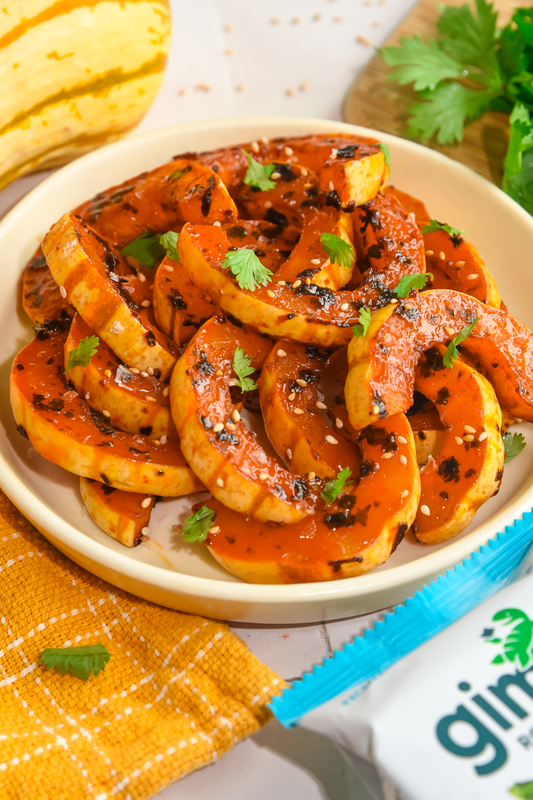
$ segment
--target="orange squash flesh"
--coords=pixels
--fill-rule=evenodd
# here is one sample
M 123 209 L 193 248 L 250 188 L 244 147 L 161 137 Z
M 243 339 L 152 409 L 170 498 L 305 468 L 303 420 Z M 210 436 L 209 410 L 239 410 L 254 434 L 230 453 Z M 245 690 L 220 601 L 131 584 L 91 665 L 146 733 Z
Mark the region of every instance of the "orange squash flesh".
M 31 320 L 39 324 L 52 319 L 65 319 L 74 315 L 75 310 L 66 298 L 62 297 L 58 286 L 51 274 L 45 258 L 40 247 L 25 267 L 22 278 L 22 303 L 25 311 Z
M 27 436 L 36 450 L 50 461 L 73 473 L 100 481 L 123 490 L 165 496 L 178 496 L 201 489 L 202 485 L 188 467 L 177 443 L 156 446 L 148 437 L 115 431 L 109 424 L 105 416 L 91 410 L 87 403 L 68 385 L 63 372 L 64 350 L 66 335 L 62 333 L 49 334 L 45 332 L 39 335 L 49 338 L 35 338 L 15 358 L 11 374 L 10 395 L 14 417 L 21 434 Z
M 177 441 L 177 434 L 170 411 L 169 386 L 158 380 L 157 375 L 152 376 L 147 373 L 134 373 L 121 362 L 107 345 L 101 340 L 96 351 L 87 367 L 74 367 L 69 370 L 66 376 L 82 397 L 88 400 L 92 408 L 100 412 L 106 411 L 109 415 L 109 422 L 113 427 L 126 432 L 145 435 L 154 440 L 158 440 L 163 436 Z M 65 345 L 65 370 L 68 363 L 68 353 L 77 347 L 82 339 L 92 336 L 93 332 L 84 322 L 77 313 L 72 322 Z
M 80 491 L 83 502 L 89 514 L 98 527 L 111 537 L 127 547 L 133 547 L 141 543 L 142 531 L 148 526 L 150 517 L 156 499 L 152 496 L 122 491 L 97 481 L 80 477 Z
M 275 525 L 259 521 L 250 515 L 238 515 L 216 500 L 208 500 L 208 505 L 217 511 L 216 533 L 209 533 L 206 543 L 212 555 L 230 572 L 249 582 L 277 584 L 333 580 L 362 574 L 384 562 L 401 540 L 414 519 L 419 498 L 420 482 L 411 430 L 404 414 L 379 421 L 364 432 L 359 443 L 362 459 L 353 484 L 328 507 L 321 500 L 317 501 L 315 514 L 293 524 Z M 406 442 L 399 444 L 398 435 Z
M 397 306 L 389 306 L 374 314 L 366 337 L 352 339 L 348 348 L 349 372 L 345 388 L 350 420 L 355 429 L 363 428 L 378 416 L 382 417 L 406 411 L 412 403 L 415 369 L 423 352 L 438 344 L 447 345 L 464 327 L 475 319 L 479 319 L 463 347 L 481 363 L 484 373 L 493 385 L 502 408 L 528 421 L 533 421 L 533 333 L 502 309 L 489 307 L 470 296 L 450 290 L 430 290 L 410 297 Z

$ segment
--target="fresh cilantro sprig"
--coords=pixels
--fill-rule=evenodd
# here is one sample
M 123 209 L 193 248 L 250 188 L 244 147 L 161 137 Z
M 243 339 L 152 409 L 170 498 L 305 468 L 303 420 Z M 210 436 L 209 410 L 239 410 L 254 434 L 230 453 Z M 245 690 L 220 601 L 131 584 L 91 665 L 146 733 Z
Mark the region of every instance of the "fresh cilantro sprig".
M 441 223 L 436 220 L 431 219 L 429 224 L 424 225 L 422 230 L 422 234 L 427 234 L 438 231 L 444 231 L 449 234 L 450 237 L 460 237 L 464 235 L 465 231 L 461 229 L 455 228 L 445 223 Z
M 512 433 L 508 432 L 502 436 L 505 453 L 504 464 L 508 463 L 514 458 L 527 446 L 523 435 L 519 433 Z
M 340 237 L 330 233 L 321 233 L 320 240 L 322 244 L 322 249 L 326 252 L 332 263 L 337 263 L 342 266 L 350 267 L 355 260 L 354 249 L 352 245 Z
M 248 152 L 243 149 L 242 151 L 248 160 L 248 167 L 244 179 L 244 183 L 250 186 L 258 188 L 261 191 L 266 191 L 273 188 L 277 185 L 276 182 L 270 179 L 270 175 L 274 172 L 275 164 L 268 164 L 264 165 L 254 159 Z
M 331 504 L 345 487 L 353 483 L 350 479 L 352 475 L 350 468 L 346 467 L 338 473 L 335 479 L 327 481 L 321 494 L 322 498 L 326 504 Z
M 99 337 L 92 335 L 92 336 L 81 339 L 77 347 L 69 351 L 66 370 L 65 373 L 75 367 L 85 367 L 89 365 L 92 357 L 96 354 L 100 342 Z
M 253 291 L 261 285 L 267 286 L 273 273 L 267 268 L 262 263 L 252 249 L 244 248 L 240 250 L 228 251 L 224 260 L 220 266 L 224 269 L 229 269 L 236 278 L 238 284 L 241 288 L 249 291 Z
M 134 258 L 142 265 L 150 269 L 166 255 L 175 260 L 180 261 L 177 249 L 177 242 L 179 234 L 173 231 L 169 231 L 163 234 L 157 235 L 152 235 L 151 230 L 147 230 L 131 241 L 123 248 L 118 251 L 123 255 Z
M 468 337 L 480 318 L 476 318 L 473 322 L 461 329 L 461 331 L 455 336 L 453 338 L 447 348 L 443 358 L 443 365 L 448 368 L 453 368 L 454 362 L 458 357 L 458 353 L 457 346 L 463 343 Z
M 69 673 L 85 681 L 89 678 L 92 672 L 96 677 L 104 669 L 111 656 L 103 644 L 98 643 L 94 645 L 58 648 L 47 648 L 42 652 L 40 660 L 47 670 L 54 668 L 62 675 Z
M 517 102 L 510 116 L 510 134 L 509 143 L 504 165 L 504 173 L 502 187 L 504 191 L 523 206 L 529 213 L 533 213 L 533 123 L 530 113 L 524 104 Z
M 256 385 L 252 379 L 248 377 L 256 371 L 251 365 L 251 358 L 245 354 L 243 349 L 238 347 L 235 351 L 232 366 L 234 371 L 238 377 L 236 383 L 240 388 L 242 392 L 248 391 L 252 391 L 258 387 Z
M 516 783 L 512 788 L 508 789 L 508 793 L 514 797 L 520 798 L 523 800 L 533 800 L 533 781 L 529 781 L 524 783 Z
M 191 515 L 184 523 L 182 534 L 185 541 L 190 542 L 196 542 L 203 543 L 207 537 L 209 531 L 216 519 L 217 514 L 216 510 L 212 509 L 204 504 L 200 509 Z
M 388 145 L 382 142 L 378 142 L 377 145 L 382 151 L 384 155 L 386 165 L 390 173 L 391 167 L 391 158 L 390 149 Z
M 360 311 L 359 321 L 352 329 L 354 337 L 359 338 L 364 337 L 367 332 L 371 322 L 371 314 L 370 310 L 366 308 L 362 308 Z
M 416 274 L 406 275 L 401 278 L 397 286 L 393 291 L 398 297 L 404 299 L 411 293 L 412 289 L 420 290 L 424 288 L 428 280 L 433 280 L 433 273 L 420 273 Z

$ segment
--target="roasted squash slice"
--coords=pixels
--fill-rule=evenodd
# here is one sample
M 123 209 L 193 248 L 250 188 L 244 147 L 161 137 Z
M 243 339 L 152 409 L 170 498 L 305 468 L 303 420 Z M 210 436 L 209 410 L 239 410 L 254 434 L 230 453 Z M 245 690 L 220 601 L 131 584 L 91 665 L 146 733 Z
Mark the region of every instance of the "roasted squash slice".
M 98 481 L 80 477 L 80 491 L 83 502 L 89 514 L 98 527 L 111 537 L 127 547 L 133 547 L 141 543 L 144 528 L 146 531 L 155 501 L 153 496 L 121 491 Z
M 509 412 L 528 421 L 533 421 L 533 334 L 504 310 L 487 306 L 470 296 L 450 290 L 431 290 L 410 297 L 397 306 L 390 305 L 374 314 L 365 338 L 352 338 L 348 349 L 349 371 L 345 389 L 350 420 L 355 429 L 363 428 L 373 420 L 407 410 L 412 404 L 415 368 L 423 352 L 438 344 L 447 344 L 468 324 L 479 319 L 463 346 L 481 363 L 484 372 L 494 387 L 501 406 Z
M 54 278 L 85 322 L 116 354 L 126 364 L 144 371 L 148 368 L 159 371 L 162 379 L 168 377 L 176 361 L 173 345 L 154 323 L 148 286 L 133 275 L 121 279 L 117 267 L 124 264 L 123 259 L 95 232 L 80 219 L 71 214 L 65 214 L 51 229 L 43 243 L 43 251 Z
M 121 362 L 104 342 L 100 341 L 97 351 L 86 367 L 72 367 L 66 375 L 80 395 L 86 399 L 92 408 L 108 417 L 109 423 L 118 430 L 146 436 L 153 440 L 168 439 L 177 440 L 177 434 L 170 411 L 169 386 L 163 383 L 154 375 L 132 371 Z M 68 353 L 79 345 L 81 340 L 92 335 L 93 331 L 84 323 L 80 316 L 76 314 L 70 328 L 65 345 L 65 370 L 68 363 Z
M 237 348 L 241 348 L 250 359 L 253 367 L 259 370 L 272 347 L 271 342 L 251 331 L 246 331 L 231 324 L 223 317 L 214 317 L 203 326 L 191 341 L 176 366 L 171 379 L 171 408 L 183 451 L 188 463 L 201 481 L 225 506 L 241 513 L 250 513 L 263 521 L 286 522 L 300 520 L 313 511 L 313 503 L 316 498 L 304 479 L 296 478 L 280 466 L 257 442 L 254 434 L 247 429 L 232 401 L 229 388 L 236 375 L 232 366 Z
M 42 323 L 48 320 L 72 318 L 75 310 L 68 300 L 61 295 L 59 287 L 53 278 L 40 247 L 38 251 L 28 263 L 23 271 L 22 284 L 22 301 L 23 307 L 30 319 L 37 323 Z
M 249 515 L 239 515 L 215 500 L 207 503 L 218 512 L 213 532 L 209 532 L 206 542 L 212 555 L 230 572 L 249 582 L 274 584 L 323 581 L 360 575 L 384 562 L 402 539 L 414 520 L 420 494 L 420 477 L 416 462 L 412 432 L 404 414 L 376 422 L 360 435 L 358 444 L 362 456 L 358 472 L 354 474 L 354 483 L 331 504 L 326 507 L 321 501 L 313 515 L 291 524 L 272 526 Z
M 178 496 L 202 489 L 202 484 L 188 467 L 177 443 L 169 442 L 158 446 L 146 436 L 119 432 L 112 428 L 106 416 L 90 408 L 86 401 L 70 388 L 63 373 L 65 334 L 50 334 L 44 331 L 17 355 L 12 368 L 10 389 L 11 405 L 19 432 L 30 440 L 36 451 L 50 461 L 77 475 L 98 480 L 116 488 L 134 492 L 166 496 Z
M 435 403 L 445 431 L 442 449 L 426 464 L 421 477 L 421 499 L 413 530 L 419 540 L 429 544 L 436 544 L 455 536 L 467 527 L 479 507 L 498 491 L 503 474 L 504 450 L 501 433 L 501 412 L 493 388 L 486 379 L 466 364 L 456 359 L 451 370 L 443 366 L 444 347 L 428 349 L 418 364 L 415 373 L 415 388 Z

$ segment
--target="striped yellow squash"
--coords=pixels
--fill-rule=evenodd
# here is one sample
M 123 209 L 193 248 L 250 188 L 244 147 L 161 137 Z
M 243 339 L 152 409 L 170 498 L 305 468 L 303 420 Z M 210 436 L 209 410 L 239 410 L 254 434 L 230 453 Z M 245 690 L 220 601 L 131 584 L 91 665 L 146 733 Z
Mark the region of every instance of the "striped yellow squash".
M 161 85 L 170 41 L 170 15 L 167 0 L 9 0 L 0 5 L 0 175 L 0 189 L 24 173 L 62 164 L 96 147 L 118 138 L 137 124 L 152 102 Z

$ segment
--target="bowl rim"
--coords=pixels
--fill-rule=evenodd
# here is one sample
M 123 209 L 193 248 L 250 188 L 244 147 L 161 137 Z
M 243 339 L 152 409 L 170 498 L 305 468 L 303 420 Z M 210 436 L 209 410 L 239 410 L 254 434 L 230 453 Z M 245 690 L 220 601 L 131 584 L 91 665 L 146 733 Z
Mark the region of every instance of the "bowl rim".
M 228 602 L 250 602 L 277 606 L 284 603 L 310 604 L 322 600 L 355 598 L 414 583 L 422 584 L 458 563 L 531 508 L 533 488 L 524 488 L 500 510 L 461 539 L 449 542 L 444 548 L 380 572 L 373 570 L 358 577 L 326 582 L 290 584 L 255 584 L 198 577 L 131 559 L 82 533 L 74 526 L 62 519 L 27 488 L 0 452 L 0 487 L 28 519 L 46 535 L 45 531 L 53 531 L 53 537 L 72 550 L 134 580 L 155 585 L 169 592 Z M 496 186 L 464 165 L 420 144 L 372 129 L 337 121 L 306 117 L 244 116 L 215 118 L 172 125 L 133 135 L 97 149 L 71 162 L 48 177 L 21 199 L 0 222 L 0 241 L 25 213 L 28 205 L 46 199 L 49 192 L 78 177 L 93 166 L 112 157 L 117 152 L 142 151 L 144 145 L 152 144 L 177 134 L 194 134 L 200 131 L 235 131 L 235 140 L 241 139 L 239 131 L 248 127 L 271 129 L 293 125 L 295 129 L 309 128 L 309 132 L 348 132 L 377 139 L 393 146 L 398 143 L 412 153 L 421 154 L 432 163 L 445 164 L 461 178 L 471 182 L 503 204 L 533 228 L 533 218 L 517 203 Z

